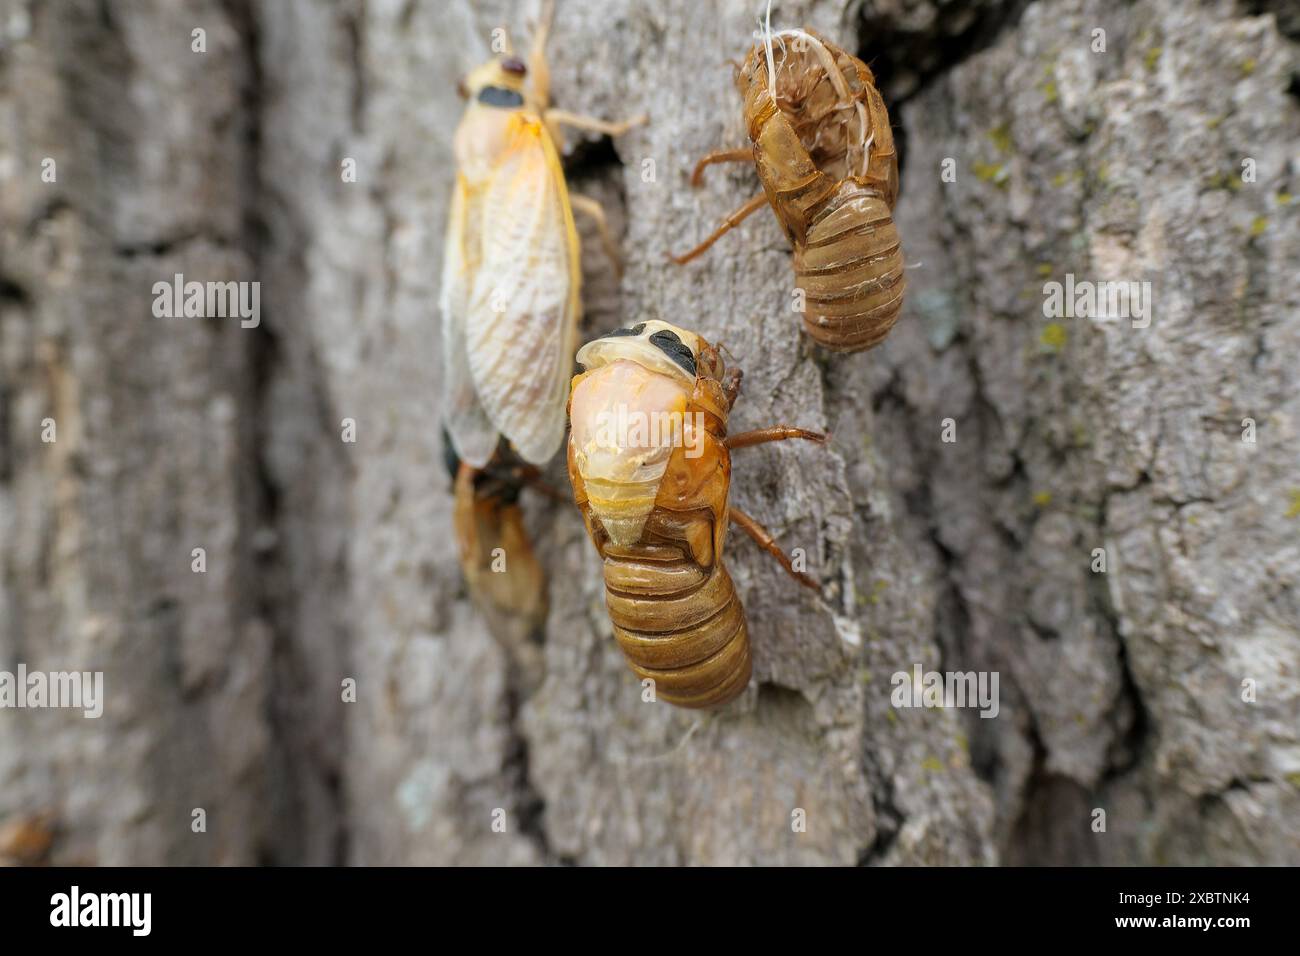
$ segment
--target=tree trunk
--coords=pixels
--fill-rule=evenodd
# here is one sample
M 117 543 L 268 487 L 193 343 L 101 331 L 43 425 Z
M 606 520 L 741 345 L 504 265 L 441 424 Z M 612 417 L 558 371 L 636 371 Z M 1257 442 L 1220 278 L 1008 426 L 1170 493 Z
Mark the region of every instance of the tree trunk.
M 1120 0 L 780 2 L 773 27 L 813 26 L 874 68 L 900 138 L 902 192 L 896 214 L 910 272 L 905 315 L 882 348 L 852 357 L 819 353 L 800 332 L 788 245 L 765 210 L 686 268 L 666 262 L 759 188 L 751 166 L 715 167 L 698 191 L 686 179 L 698 155 L 746 142 L 730 65 L 752 44 L 761 2 L 560 2 L 549 48 L 555 102 L 573 112 L 651 122 L 614 141 L 569 137 L 569 187 L 604 203 L 627 265 L 621 282 L 584 226 L 584 337 L 657 316 L 724 343 L 746 374 L 732 429 L 783 423 L 830 430 L 829 449 L 794 442 L 736 452 L 731 499 L 805 555 L 825 594 L 802 590 L 743 536 L 731 535 L 726 556 L 750 621 L 755 680 L 736 704 L 705 714 L 645 702 L 611 635 L 597 558 L 575 510 L 526 491 L 522 502 L 549 581 L 549 614 L 540 645 L 473 608 L 456 559 L 440 429 L 437 295 L 460 75 L 483 59 L 496 26 L 526 48 L 535 2 L 0 2 L 0 669 L 104 671 L 104 716 L 61 710 L 0 710 L 0 826 L 47 820 L 58 863 L 1067 863 L 1300 863 L 1300 498 L 1296 462 L 1300 182 L 1300 24 L 1282 0 Z M 153 284 L 185 280 L 260 281 L 262 321 L 156 317 Z M 1049 282 L 1150 281 L 1150 323 L 1044 316 Z M 894 707 L 895 673 L 996 672 L 999 710 Z M 547 480 L 569 487 L 558 455 Z

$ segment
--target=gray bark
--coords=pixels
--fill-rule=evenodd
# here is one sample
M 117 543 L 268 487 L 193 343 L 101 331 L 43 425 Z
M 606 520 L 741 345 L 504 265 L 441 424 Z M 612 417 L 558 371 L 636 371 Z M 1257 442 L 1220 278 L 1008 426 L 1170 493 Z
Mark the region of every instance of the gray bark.
M 531 530 L 550 577 L 550 611 L 540 647 L 473 609 L 455 558 L 439 427 L 436 298 L 460 74 L 480 60 L 497 25 L 524 47 L 535 3 L 0 2 L 0 669 L 104 670 L 107 703 L 99 721 L 66 711 L 0 711 L 0 826 L 49 813 L 60 863 L 1300 863 L 1300 501 L 1296 485 L 1298 213 L 1300 28 L 1284 3 L 1158 0 L 785 2 L 772 12 L 775 26 L 812 25 L 876 67 L 904 149 L 898 224 L 911 270 L 906 314 L 883 347 L 861 356 L 820 355 L 799 333 L 788 247 L 765 211 L 686 269 L 665 263 L 758 188 L 752 168 L 718 168 L 693 192 L 685 174 L 703 151 L 745 142 L 728 60 L 748 49 L 761 3 L 561 2 L 549 48 L 555 100 L 567 110 L 615 119 L 647 112 L 651 122 L 612 144 L 570 136 L 570 188 L 605 203 L 628 265 L 620 283 L 584 226 L 585 333 L 659 316 L 725 343 L 746 375 L 732 428 L 792 423 L 832 431 L 830 448 L 772 446 L 737 452 L 731 498 L 808 557 L 825 596 L 801 590 L 742 536 L 731 536 L 727 558 L 751 622 L 755 681 L 735 705 L 703 715 L 645 703 L 610 634 L 597 561 L 575 510 L 525 494 Z M 1043 284 L 1066 277 L 1152 282 L 1151 326 L 1042 317 Z M 260 280 L 263 323 L 154 317 L 151 286 L 179 272 L 191 280 Z M 893 708 L 891 674 L 922 669 L 999 673 L 1001 711 Z M 207 573 L 190 570 L 195 547 L 207 549 Z M 43 158 L 57 160 L 57 182 L 41 181 Z M 207 53 L 191 52 L 193 29 L 206 30 Z

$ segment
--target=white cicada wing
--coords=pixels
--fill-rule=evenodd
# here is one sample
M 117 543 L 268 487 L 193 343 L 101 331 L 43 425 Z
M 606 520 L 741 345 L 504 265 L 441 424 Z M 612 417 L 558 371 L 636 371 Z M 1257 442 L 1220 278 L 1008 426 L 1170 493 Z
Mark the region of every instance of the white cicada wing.
M 498 432 L 479 401 L 469 369 L 466 342 L 466 327 L 470 314 L 470 294 L 476 272 L 481 266 L 481 193 L 472 193 L 463 176 L 459 176 L 453 195 L 445 244 L 440 299 L 442 318 L 442 396 L 445 424 L 458 458 L 475 467 L 483 467 L 494 454 L 498 441 Z
M 573 367 L 579 307 L 578 242 L 558 154 L 542 123 L 521 113 L 512 131 L 510 144 L 482 199 L 482 260 L 474 274 L 465 339 L 471 377 L 485 413 L 523 459 L 536 465 L 549 461 L 564 439 L 568 387 Z

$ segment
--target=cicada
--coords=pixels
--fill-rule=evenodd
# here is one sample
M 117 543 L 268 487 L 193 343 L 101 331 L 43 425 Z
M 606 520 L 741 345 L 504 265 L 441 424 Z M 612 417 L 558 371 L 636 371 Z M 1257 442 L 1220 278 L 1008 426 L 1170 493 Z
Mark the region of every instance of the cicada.
M 584 345 L 576 357 L 584 370 L 573 378 L 569 402 L 568 468 L 576 502 L 603 563 L 607 605 L 615 636 L 636 676 L 654 681 L 657 696 L 680 707 L 701 708 L 724 704 L 743 691 L 751 676 L 751 657 L 744 610 L 722 559 L 728 526 L 736 523 L 804 585 L 818 590 L 817 582 L 797 569 L 765 528 L 730 502 L 731 450 L 795 437 L 824 443 L 823 433 L 783 425 L 727 436 L 727 419 L 740 390 L 740 369 L 727 370 L 717 349 L 695 334 L 662 321 L 649 321 L 609 333 Z
M 443 396 L 446 425 L 460 459 L 477 469 L 486 465 L 503 436 L 525 461 L 541 465 L 553 455 L 564 438 L 566 385 L 571 374 L 581 305 L 579 247 L 573 213 L 576 209 L 593 215 L 607 250 L 614 250 L 600 205 L 593 200 L 568 193 L 557 148 L 562 124 L 617 136 L 639 121 L 609 123 L 549 108 L 549 71 L 543 53 L 554 5 L 548 5 L 536 32 L 528 64 L 509 54 L 491 60 L 469 73 L 459 87 L 469 102 L 452 142 L 457 171 L 446 236 L 440 298 L 443 335 Z
M 537 469 L 516 458 L 503 446 L 482 470 L 474 468 L 459 459 L 450 443 L 444 445 L 447 469 L 453 481 L 453 522 L 459 559 L 471 599 L 493 622 L 498 614 L 522 623 L 525 633 L 534 633 L 542 626 L 547 612 L 546 578 L 527 533 L 519 498 L 524 487 L 531 485 L 548 494 L 555 495 L 544 484 Z
M 691 184 L 699 186 L 704 169 L 715 162 L 754 161 L 763 190 L 726 218 L 714 232 L 694 249 L 671 258 L 685 265 L 763 205 L 770 205 L 792 246 L 796 288 L 802 292 L 803 326 L 815 342 L 830 350 L 848 352 L 867 350 L 882 341 L 898 319 L 905 291 L 904 262 L 892 212 L 898 189 L 897 159 L 888 114 L 867 65 L 812 31 L 790 30 L 768 33 L 749 52 L 735 74 L 752 147 L 717 151 L 704 156 L 695 167 Z

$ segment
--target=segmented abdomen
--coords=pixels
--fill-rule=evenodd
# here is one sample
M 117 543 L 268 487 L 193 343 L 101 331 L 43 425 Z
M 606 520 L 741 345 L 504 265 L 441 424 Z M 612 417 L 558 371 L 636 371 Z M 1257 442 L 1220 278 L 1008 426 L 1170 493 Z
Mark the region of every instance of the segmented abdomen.
M 657 697 L 674 705 L 692 708 L 713 707 L 730 701 L 747 686 L 751 672 L 751 660 L 744 612 L 728 573 L 719 562 L 705 570 L 694 563 L 677 547 L 640 544 L 627 548 L 605 547 L 604 564 L 607 604 L 617 640 L 637 677 L 654 679 Z
M 884 339 L 899 317 L 906 283 L 900 241 L 889 206 L 873 188 L 846 180 L 810 222 L 804 243 L 796 245 L 794 260 L 797 287 L 805 293 L 803 320 L 808 334 L 824 348 L 851 353 L 871 348 Z

